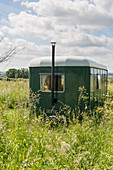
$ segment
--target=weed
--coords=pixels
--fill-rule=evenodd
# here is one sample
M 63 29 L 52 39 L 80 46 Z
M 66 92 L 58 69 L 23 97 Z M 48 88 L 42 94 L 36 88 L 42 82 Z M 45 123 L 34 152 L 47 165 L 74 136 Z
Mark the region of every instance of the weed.
M 45 123 L 45 115 L 44 111 L 37 119 L 37 117 L 29 118 L 30 108 L 28 105 L 29 97 L 29 93 L 28 82 L 20 81 L 22 82 L 10 82 L 1 81 L 0 94 L 0 169 L 16 170 L 17 169 L 76 169 L 90 170 L 95 169 L 112 169 L 113 167 L 113 107 L 112 98 L 113 94 L 111 90 L 103 107 L 99 107 L 95 110 L 95 114 L 89 117 L 87 113 L 87 109 L 84 110 L 83 115 L 82 127 L 75 118 L 75 114 L 73 111 L 73 119 L 75 122 L 71 121 L 70 116 L 68 116 L 68 121 L 72 122 L 67 125 L 67 121 L 64 114 L 57 114 L 57 117 L 47 117 Z M 61 111 L 68 115 L 72 112 L 68 106 L 64 105 Z M 59 122 L 63 121 L 63 123 L 58 123 L 58 126 L 54 128 L 50 126 L 51 120 L 54 121 L 51 123 Z

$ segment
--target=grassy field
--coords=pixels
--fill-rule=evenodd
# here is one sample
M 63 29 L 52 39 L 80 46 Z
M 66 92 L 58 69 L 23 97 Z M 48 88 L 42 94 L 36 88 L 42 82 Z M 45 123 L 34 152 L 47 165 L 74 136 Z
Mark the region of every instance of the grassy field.
M 21 169 L 37 169 L 41 170 L 44 169 L 51 170 L 49 169 L 58 170 L 56 169 L 66 170 L 70 169 L 75 170 L 79 169 L 84 170 L 101 170 L 113 169 L 113 84 L 109 85 L 107 99 L 103 107 L 99 107 L 95 110 L 95 114 L 89 117 L 84 111 L 82 126 L 76 119 L 67 126 L 66 122 L 51 127 L 51 122 L 48 118 L 44 124 L 42 120 L 41 122 L 41 117 L 37 118 L 35 117 L 31 119 L 29 115 L 30 112 L 28 102 L 29 104 L 29 92 L 28 81 L 0 81 L 0 169 L 16 170 Z

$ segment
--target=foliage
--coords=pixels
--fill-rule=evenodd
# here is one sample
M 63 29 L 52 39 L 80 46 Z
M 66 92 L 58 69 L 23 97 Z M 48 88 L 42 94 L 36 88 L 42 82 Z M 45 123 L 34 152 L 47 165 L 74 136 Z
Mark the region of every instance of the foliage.
M 79 87 L 79 90 L 78 90 L 80 94 L 79 93 L 78 102 L 78 106 L 77 115 L 79 120 L 82 121 L 84 112 L 87 110 L 88 104 L 88 98 L 89 100 L 88 93 L 86 91 L 85 87 L 83 86 L 84 87 Z
M 113 83 L 113 78 L 110 78 L 109 83 Z
M 107 99 L 103 107 L 99 107 L 95 110 L 94 114 L 89 118 L 85 109 L 84 114 L 82 126 L 76 119 L 70 120 L 70 123 L 67 127 L 65 116 L 63 118 L 63 123 L 59 123 L 56 128 L 56 126 L 51 127 L 51 123 L 54 119 L 47 117 L 45 124 L 42 120 L 45 116 L 43 112 L 38 118 L 34 117 L 33 118 L 29 117 L 29 109 L 28 104 L 29 98 L 28 81 L 18 81 L 14 82 L 0 81 L 1 85 L 0 90 L 0 169 L 6 169 L 10 170 L 21 169 L 73 169 L 93 170 L 92 169 L 98 170 L 103 169 L 113 169 L 113 122 L 112 124 L 113 116 L 113 90 L 110 91 L 113 87 L 110 86 L 109 89 Z M 68 116 L 71 112 L 70 107 L 65 105 L 62 109 Z M 100 119 L 100 115 L 102 115 Z
M 20 69 L 8 69 L 10 70 L 6 71 L 5 76 L 9 78 L 25 78 L 23 79 L 28 78 L 29 73 L 28 69 L 22 68 Z

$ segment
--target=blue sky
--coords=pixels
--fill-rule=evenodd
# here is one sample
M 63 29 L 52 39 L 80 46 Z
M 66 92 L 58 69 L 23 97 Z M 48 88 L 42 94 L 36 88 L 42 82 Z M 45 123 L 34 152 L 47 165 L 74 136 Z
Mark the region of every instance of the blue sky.
M 4 17 L 7 18 L 8 16 L 8 14 L 12 13 L 10 12 L 19 13 L 21 9 L 22 10 L 23 10 L 21 4 L 20 6 L 20 2 L 15 3 L 11 0 L 0 0 L 0 18 Z
M 0 37 L 7 35 L 1 43 L 0 42 L 1 55 L 10 47 L 12 43 L 16 45 L 22 43 L 26 48 L 8 61 L 0 64 L 0 71 L 8 70 L 10 68 L 28 68 L 31 60 L 38 57 L 47 56 L 51 56 L 51 46 L 50 44 L 51 40 L 55 40 L 57 42 L 56 47 L 56 56 L 83 56 L 92 60 L 94 60 L 107 66 L 109 71 L 113 72 L 113 0 L 102 0 L 104 1 L 96 0 L 47 0 L 0 0 Z

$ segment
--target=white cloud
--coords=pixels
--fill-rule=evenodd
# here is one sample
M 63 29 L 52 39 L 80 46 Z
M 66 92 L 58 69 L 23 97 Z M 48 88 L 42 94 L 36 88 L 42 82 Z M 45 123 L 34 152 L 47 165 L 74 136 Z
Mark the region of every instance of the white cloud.
M 61 24 L 67 25 L 71 24 L 80 26 L 88 28 L 90 25 L 94 27 L 93 30 L 97 28 L 99 28 L 99 29 L 103 27 L 113 26 L 113 1 L 111 0 L 104 0 L 100 2 L 97 0 L 94 1 L 94 4 L 89 2 L 88 0 L 78 0 L 74 1 L 68 0 L 45 0 L 41 0 L 38 2 L 23 2 L 22 5 L 24 5 L 28 8 L 32 8 L 37 14 L 37 15 L 47 17 L 55 17 L 58 23 L 59 22 Z M 108 11 L 109 8 L 109 13 Z
M 96 0 L 91 1 L 87 0 L 73 0 L 75 1 L 69 0 L 40 0 L 36 2 L 29 2 L 28 0 L 19 2 L 28 10 L 22 11 L 18 14 L 10 13 L 8 17 L 8 24 L 4 24 L 1 28 L 2 31 L 8 32 L 9 35 L 21 37 L 16 41 L 23 41 L 27 46 L 23 53 L 22 53 L 16 57 L 27 61 L 33 58 L 38 56 L 51 55 L 51 49 L 50 45 L 37 45 L 36 38 L 50 41 L 54 38 L 57 42 L 56 48 L 56 55 L 75 55 L 88 56 L 98 60 L 103 58 L 113 58 L 112 54 L 113 50 L 111 50 L 113 46 L 113 38 L 107 37 L 106 35 L 100 34 L 97 37 L 94 33 L 94 31 L 101 31 L 102 28 L 106 28 L 113 27 L 113 0 L 102 0 L 104 1 Z M 12 0 L 16 2 L 20 0 Z M 26 11 L 30 10 L 30 14 Z M 111 64 L 109 61 L 109 63 L 111 69 Z M 105 60 L 101 60 L 104 62 Z
M 13 56 L 14 57 L 10 58 L 11 59 L 5 62 L 1 63 L 0 64 L 0 68 L 2 71 L 7 70 L 10 68 L 24 68 L 29 67 L 30 60 L 33 60 L 31 59 L 36 58 L 41 56 L 50 55 L 51 57 L 51 50 L 49 46 L 47 45 L 39 46 L 41 45 L 36 45 L 35 43 L 26 41 L 27 40 L 21 39 L 16 39 L 12 41 L 10 41 L 6 36 L 0 43 L 0 49 L 2 49 L 2 51 L 0 51 L 0 55 L 4 54 L 5 51 L 9 50 L 9 48 L 10 48 L 12 44 L 16 46 L 20 45 L 22 44 L 24 48 L 25 45 L 25 49 L 24 49 L 18 53 Z M 1 35 L 3 35 L 1 31 L 0 34 Z M 43 50 L 43 54 L 42 52 Z
M 10 47 L 12 43 L 3 32 L 0 31 L 0 55 L 1 55 L 10 48 Z
M 99 37 L 86 33 L 82 32 L 78 29 L 77 29 L 73 26 L 66 26 L 57 24 L 55 20 L 53 21 L 52 22 L 50 18 L 41 17 L 35 16 L 37 15 L 27 14 L 26 12 L 22 12 L 18 15 L 12 14 L 9 15 L 10 26 L 11 26 L 10 28 L 6 26 L 2 27 L 2 29 L 9 32 L 9 34 L 15 35 L 19 35 L 22 37 L 35 37 L 44 39 L 48 39 L 50 40 L 54 38 L 57 41 L 61 44 L 68 46 L 91 46 L 98 46 L 109 47 L 113 45 L 113 38 L 109 38 L 103 35 L 99 36 Z
M 35 15 L 29 14 L 25 12 L 21 12 L 21 13 L 17 15 L 12 13 L 8 16 L 10 24 L 10 27 L 6 26 L 3 26 L 2 29 L 3 30 L 9 33 L 10 34 L 15 35 L 19 35 L 23 37 L 35 37 L 33 36 L 39 37 L 45 39 L 49 38 L 47 37 L 52 37 L 52 33 L 54 32 L 54 28 L 53 28 L 51 20 L 49 18 L 39 17 Z
M 4 36 L 3 32 L 0 31 L 0 39 Z

